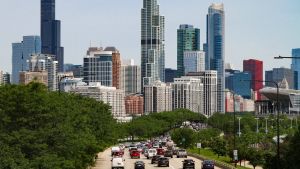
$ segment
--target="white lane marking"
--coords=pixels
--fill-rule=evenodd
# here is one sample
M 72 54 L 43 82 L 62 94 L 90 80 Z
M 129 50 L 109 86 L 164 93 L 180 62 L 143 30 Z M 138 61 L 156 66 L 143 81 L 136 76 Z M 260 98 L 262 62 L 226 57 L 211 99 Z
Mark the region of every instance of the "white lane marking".
M 169 166 L 173 169 L 176 169 L 171 165 Z

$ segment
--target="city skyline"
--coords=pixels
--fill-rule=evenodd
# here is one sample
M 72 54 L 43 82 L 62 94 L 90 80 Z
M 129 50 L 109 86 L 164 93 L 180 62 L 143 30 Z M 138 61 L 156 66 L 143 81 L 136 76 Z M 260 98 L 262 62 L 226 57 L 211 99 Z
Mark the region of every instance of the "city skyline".
M 234 68 L 241 69 L 242 60 L 252 58 L 268 61 L 269 64 L 265 66 L 265 70 L 270 69 L 274 66 L 279 67 L 283 66 L 289 68 L 292 60 L 275 61 L 271 58 L 278 55 L 291 56 L 291 49 L 300 47 L 300 39 L 294 36 L 300 28 L 300 24 L 296 22 L 300 12 L 297 11 L 297 7 L 300 2 L 293 0 L 288 3 L 277 1 L 261 2 L 257 1 L 247 2 L 232 2 L 224 0 L 224 4 L 226 13 L 226 61 L 233 64 Z M 77 64 L 82 62 L 85 52 L 91 41 L 93 46 L 117 46 L 123 54 L 123 58 L 134 58 L 138 64 L 140 61 L 140 8 L 143 2 L 136 0 L 124 3 L 120 1 L 119 5 L 114 5 L 118 10 L 109 11 L 105 10 L 96 10 L 100 6 L 105 8 L 119 1 L 114 0 L 106 2 L 102 1 L 93 1 L 94 6 L 77 0 L 73 5 L 66 8 L 67 3 L 61 0 L 57 0 L 56 4 L 57 16 L 62 22 L 62 46 L 65 46 L 65 63 L 72 63 Z M 5 25 L 11 26 L 0 28 L 0 35 L 2 39 L 0 43 L 0 69 L 11 72 L 11 43 L 18 41 L 22 36 L 33 35 L 40 35 L 39 27 L 40 21 L 39 13 L 40 9 L 40 3 L 36 0 L 30 0 L 23 2 L 12 0 L 1 5 L 0 16 Z M 199 2 L 192 0 L 188 3 L 175 0 L 170 4 L 164 1 L 159 1 L 160 7 L 160 11 L 166 18 L 166 67 L 176 68 L 176 35 L 177 27 L 181 24 L 191 24 L 201 29 L 201 45 L 205 42 L 206 32 L 206 15 L 208 6 L 215 1 L 207 1 Z M 175 12 L 181 9 L 189 9 L 189 12 L 183 13 Z M 18 12 L 11 13 L 6 9 L 16 8 Z M 95 18 L 99 18 L 99 24 L 95 22 Z M 272 5 L 272 10 L 263 10 L 271 7 Z M 106 26 L 99 27 L 103 22 Z M 251 12 L 255 7 L 255 13 Z M 73 12 L 78 10 L 78 14 Z M 122 29 L 118 26 L 122 24 Z M 113 16 L 114 21 L 111 21 Z

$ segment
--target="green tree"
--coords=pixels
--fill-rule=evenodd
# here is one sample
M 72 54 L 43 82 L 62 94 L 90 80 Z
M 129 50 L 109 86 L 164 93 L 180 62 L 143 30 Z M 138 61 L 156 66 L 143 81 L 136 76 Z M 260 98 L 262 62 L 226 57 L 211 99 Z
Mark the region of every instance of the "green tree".
M 195 144 L 196 138 L 194 131 L 190 129 L 186 128 L 181 128 L 179 129 L 175 129 L 171 134 L 171 136 L 174 142 L 180 147 L 187 148 L 191 147 Z
M 216 139 L 215 137 L 211 143 L 211 146 L 210 146 L 214 153 L 218 155 L 218 157 L 219 159 L 219 156 L 223 156 L 226 155 L 227 149 L 227 145 L 225 140 L 219 137 L 216 137 Z

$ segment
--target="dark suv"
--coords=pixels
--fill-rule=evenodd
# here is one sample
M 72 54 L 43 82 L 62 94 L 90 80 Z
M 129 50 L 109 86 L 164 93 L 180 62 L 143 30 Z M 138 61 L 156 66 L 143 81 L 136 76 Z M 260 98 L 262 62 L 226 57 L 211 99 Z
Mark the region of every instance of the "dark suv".
M 210 160 L 204 160 L 202 163 L 202 169 L 214 169 L 214 162 Z
M 159 157 L 158 163 L 158 167 L 164 166 L 169 167 L 169 159 L 165 157 L 161 157 L 160 159 Z
M 166 150 L 168 151 L 165 151 L 164 157 L 169 157 L 173 158 L 173 152 L 170 150 Z
M 151 160 L 151 164 L 156 164 L 157 162 L 158 164 L 159 158 L 162 156 L 156 155 L 154 156 L 153 156 Z
M 182 160 L 183 164 L 183 169 L 195 169 L 195 164 L 194 160 L 190 159 L 185 159 L 183 162 Z

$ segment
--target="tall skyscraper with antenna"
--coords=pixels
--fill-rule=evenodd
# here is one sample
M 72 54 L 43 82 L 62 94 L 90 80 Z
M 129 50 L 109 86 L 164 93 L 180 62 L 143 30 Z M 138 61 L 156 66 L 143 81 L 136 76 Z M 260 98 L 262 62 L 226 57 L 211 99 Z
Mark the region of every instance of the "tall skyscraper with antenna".
M 50 54 L 55 55 L 57 62 L 58 60 L 59 70 L 61 72 L 63 72 L 64 60 L 64 49 L 61 45 L 61 24 L 60 20 L 55 20 L 55 0 L 41 0 L 41 31 L 42 49 L 42 53 L 45 54 Z

